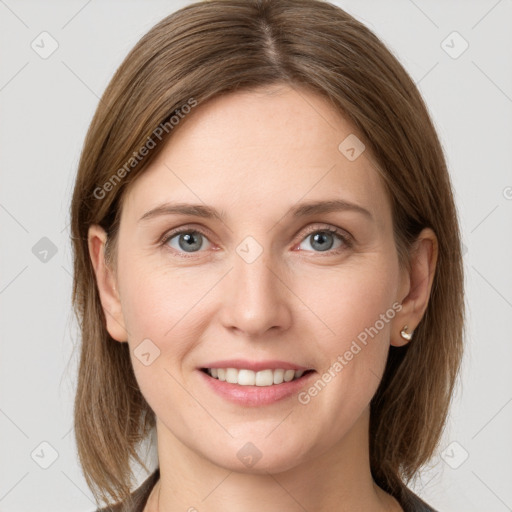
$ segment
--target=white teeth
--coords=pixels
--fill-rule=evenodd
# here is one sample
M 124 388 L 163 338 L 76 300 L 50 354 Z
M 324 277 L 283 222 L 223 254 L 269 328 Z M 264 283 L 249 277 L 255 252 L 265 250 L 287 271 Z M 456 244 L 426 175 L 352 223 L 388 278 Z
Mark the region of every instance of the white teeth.
M 227 368 L 225 371 L 225 378 L 226 382 L 236 384 L 237 382 L 238 372 L 236 369 L 232 368 Z
M 273 382 L 275 384 L 281 384 L 284 380 L 284 372 L 286 372 L 282 369 L 279 369 L 274 371 Z
M 243 369 L 239 371 L 235 383 L 237 383 L 241 385 L 256 385 L 257 381 L 261 383 L 261 376 L 258 380 L 256 375 L 254 371 L 246 370 Z
M 207 373 L 211 376 L 219 380 L 244 386 L 270 386 L 300 378 L 304 374 L 303 370 L 291 370 L 278 369 L 274 370 L 270 369 L 263 370 L 256 372 L 247 369 L 223 368 L 208 368 Z
M 294 377 L 295 373 L 293 370 L 286 370 L 284 373 L 284 381 L 287 382 L 291 381 Z

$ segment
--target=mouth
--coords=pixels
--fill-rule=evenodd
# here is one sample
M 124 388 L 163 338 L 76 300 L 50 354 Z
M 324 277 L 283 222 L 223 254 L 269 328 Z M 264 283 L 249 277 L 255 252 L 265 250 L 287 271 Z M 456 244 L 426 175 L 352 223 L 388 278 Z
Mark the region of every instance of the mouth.
M 257 363 L 249 361 L 211 362 L 211 367 L 199 367 L 197 372 L 202 378 L 208 389 L 227 401 L 243 407 L 255 407 L 270 406 L 285 400 L 289 400 L 303 389 L 311 384 L 317 372 L 313 369 L 282 361 L 261 361 Z M 246 367 L 252 365 L 252 370 Z
M 304 378 L 316 370 L 310 369 L 305 370 L 283 369 L 266 369 L 255 371 L 248 369 L 226 368 L 200 368 L 201 371 L 214 379 L 232 384 L 236 384 L 240 386 L 249 386 L 270 387 L 277 386 Z

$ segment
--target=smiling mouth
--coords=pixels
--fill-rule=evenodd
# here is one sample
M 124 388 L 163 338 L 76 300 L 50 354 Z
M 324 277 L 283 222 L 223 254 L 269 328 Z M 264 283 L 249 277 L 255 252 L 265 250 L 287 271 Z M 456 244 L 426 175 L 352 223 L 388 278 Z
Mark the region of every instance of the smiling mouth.
M 270 387 L 297 380 L 308 374 L 314 372 L 314 370 L 301 370 L 267 369 L 259 371 L 254 371 L 246 369 L 226 368 L 201 368 L 201 371 L 215 379 L 233 384 L 237 384 L 241 386 L 251 386 Z

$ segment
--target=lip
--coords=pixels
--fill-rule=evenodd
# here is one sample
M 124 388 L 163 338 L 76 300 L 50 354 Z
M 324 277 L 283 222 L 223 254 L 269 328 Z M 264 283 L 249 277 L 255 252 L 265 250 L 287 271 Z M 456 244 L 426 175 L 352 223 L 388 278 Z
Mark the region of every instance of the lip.
M 315 370 L 305 374 L 298 379 L 292 381 L 270 386 L 243 386 L 222 381 L 212 377 L 202 370 L 198 369 L 197 371 L 207 386 L 217 394 L 232 403 L 243 406 L 256 407 L 272 404 L 290 397 L 298 393 L 301 389 L 309 384 L 311 378 L 317 374 Z M 279 366 L 276 368 L 288 369 L 294 369 L 295 367 L 291 365 L 293 367 L 285 368 Z M 269 369 L 267 365 L 264 369 Z M 218 366 L 212 366 L 214 369 Z M 304 367 L 300 367 L 296 369 L 301 369 Z
M 207 363 L 199 368 L 225 368 L 246 369 L 254 371 L 259 371 L 269 369 L 275 370 L 278 369 L 291 370 L 289 369 L 298 370 L 303 370 L 305 371 L 311 369 L 303 366 L 288 362 L 276 360 L 258 361 L 251 361 L 240 359 L 236 359 L 232 360 L 224 360 Z

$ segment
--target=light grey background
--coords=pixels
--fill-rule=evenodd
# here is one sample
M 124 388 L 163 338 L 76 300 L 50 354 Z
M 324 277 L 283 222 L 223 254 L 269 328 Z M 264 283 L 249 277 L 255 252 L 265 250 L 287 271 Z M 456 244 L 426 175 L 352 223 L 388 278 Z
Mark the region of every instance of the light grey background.
M 77 331 L 70 311 L 71 263 L 68 221 L 69 202 L 82 142 L 99 98 L 118 65 L 137 40 L 160 19 L 190 2 L 180 1 L 30 1 L 0 0 L 0 176 L 0 322 L 1 344 L 0 373 L 0 512 L 91 511 L 95 508 L 78 464 L 72 432 L 72 404 L 75 384 Z M 453 180 L 464 240 L 468 314 L 466 352 L 461 381 L 441 446 L 431 465 L 413 485 L 417 493 L 442 512 L 503 512 L 512 509 L 512 343 L 512 84 L 512 0 L 447 1 L 407 0 L 381 1 L 349 0 L 335 2 L 374 30 L 402 62 L 421 90 L 440 134 Z M 50 49 L 54 39 L 58 44 L 57 50 L 45 60 L 39 54 Z M 465 40 L 470 45 L 461 55 Z M 139 473 L 139 483 L 147 475 Z

